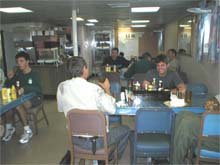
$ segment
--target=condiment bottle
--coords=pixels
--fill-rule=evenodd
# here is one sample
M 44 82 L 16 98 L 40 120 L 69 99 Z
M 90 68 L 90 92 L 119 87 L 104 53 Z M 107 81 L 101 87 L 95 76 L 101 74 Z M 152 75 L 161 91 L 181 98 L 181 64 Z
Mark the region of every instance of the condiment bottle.
M 15 86 L 13 85 L 12 84 L 11 91 L 11 96 L 12 100 L 13 100 L 17 99 L 17 95 Z

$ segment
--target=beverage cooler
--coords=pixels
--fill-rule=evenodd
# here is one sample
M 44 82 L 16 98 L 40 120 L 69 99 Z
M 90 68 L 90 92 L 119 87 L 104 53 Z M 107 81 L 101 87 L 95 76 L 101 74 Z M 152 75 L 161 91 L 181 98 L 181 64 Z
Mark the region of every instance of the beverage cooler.
M 111 50 L 113 46 L 113 32 L 111 31 L 103 31 L 99 32 L 94 32 L 93 38 L 94 44 L 93 43 L 92 62 L 92 73 L 96 75 L 97 74 L 101 72 L 102 66 L 103 61 L 106 57 L 111 55 Z

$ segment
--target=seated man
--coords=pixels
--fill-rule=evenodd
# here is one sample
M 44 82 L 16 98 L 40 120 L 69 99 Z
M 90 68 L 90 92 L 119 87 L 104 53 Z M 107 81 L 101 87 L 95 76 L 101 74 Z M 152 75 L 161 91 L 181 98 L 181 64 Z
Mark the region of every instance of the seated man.
M 199 115 L 195 113 L 187 111 L 181 111 L 177 116 L 175 122 L 175 126 L 173 150 L 173 159 L 172 164 L 183 164 L 183 162 L 188 150 L 196 146 L 199 135 L 200 125 L 201 115 Z M 220 94 L 217 95 L 206 102 L 204 108 L 205 106 L 206 111 L 219 111 L 220 109 Z M 202 143 L 202 147 L 208 149 L 219 152 L 220 148 L 219 147 L 219 139 L 217 136 L 216 138 L 208 139 L 204 139 L 206 140 Z
M 4 84 L 5 78 L 4 72 L 0 67 L 0 90 L 1 90 Z
M 180 91 L 181 92 L 185 92 L 186 88 L 185 84 L 183 82 L 180 78 L 178 74 L 176 72 L 170 71 L 168 70 L 169 66 L 167 57 L 166 56 L 161 54 L 156 57 L 156 69 L 148 71 L 146 76 L 146 80 L 144 81 L 143 82 L 142 86 L 145 87 L 145 85 L 148 85 L 152 83 L 154 78 L 156 79 L 156 85 L 158 88 L 159 81 L 162 80 L 162 84 L 163 88 L 169 89 L 175 91 L 176 89 Z
M 88 70 L 87 65 L 84 59 L 80 57 L 75 57 L 68 60 L 67 65 L 68 63 L 68 69 L 73 76 L 73 78 L 65 81 L 59 84 L 57 92 L 58 111 L 62 112 L 66 115 L 71 110 L 75 108 L 87 110 L 98 110 L 112 114 L 114 114 L 116 109 L 115 104 L 115 99 L 111 96 L 110 89 L 110 85 L 108 79 L 105 79 L 105 81 L 99 83 L 100 86 L 94 84 L 87 81 L 88 75 Z M 127 126 L 120 126 L 110 130 L 108 133 L 108 145 L 118 143 L 118 149 L 119 157 L 121 156 L 126 146 L 129 134 L 129 130 Z M 91 149 L 91 142 L 81 138 L 74 139 L 74 143 L 86 149 Z M 97 149 L 101 148 L 101 140 L 97 140 L 96 147 Z
M 151 61 L 151 55 L 147 52 L 145 52 L 145 53 L 140 56 L 139 55 L 139 60 L 134 62 L 135 63 L 132 63 L 124 74 L 125 77 L 127 78 L 131 78 L 134 74 L 139 73 L 148 73 L 146 72 L 152 69 L 153 69 L 153 65 Z
M 25 143 L 29 142 L 29 141 L 33 135 L 32 131 L 28 124 L 27 119 L 27 110 L 38 105 L 41 103 L 42 96 L 40 80 L 36 72 L 32 71 L 32 70 L 29 64 L 30 58 L 28 54 L 24 52 L 20 52 L 15 56 L 16 60 L 19 71 L 17 71 L 14 78 L 11 77 L 13 82 L 19 81 L 20 83 L 20 87 L 21 87 L 18 92 L 21 96 L 21 94 L 26 94 L 32 92 L 33 92 L 37 95 L 32 98 L 32 99 L 27 101 L 23 104 L 16 107 L 17 112 L 18 111 L 24 125 L 24 133 L 19 141 L 21 143 Z M 12 120 L 13 110 L 11 110 L 6 113 L 6 128 L 4 137 L 1 139 L 4 141 L 9 141 L 12 137 L 15 131 L 15 129 L 12 125 Z M 9 85 L 10 84 L 10 80 L 8 80 Z M 16 84 L 12 84 L 10 85 L 14 85 Z M 6 86 L 8 85 L 7 83 Z
M 167 52 L 168 57 L 170 58 L 169 65 L 169 70 L 174 71 L 178 71 L 179 69 L 179 63 L 177 59 L 177 53 L 175 49 L 169 49 Z
M 119 52 L 118 48 L 113 48 L 111 51 L 111 56 L 106 57 L 104 60 L 102 65 L 104 66 L 108 64 L 110 66 L 116 65 L 118 69 L 120 69 L 124 67 L 128 67 L 126 66 L 125 66 L 123 61 L 121 59 L 118 54 Z

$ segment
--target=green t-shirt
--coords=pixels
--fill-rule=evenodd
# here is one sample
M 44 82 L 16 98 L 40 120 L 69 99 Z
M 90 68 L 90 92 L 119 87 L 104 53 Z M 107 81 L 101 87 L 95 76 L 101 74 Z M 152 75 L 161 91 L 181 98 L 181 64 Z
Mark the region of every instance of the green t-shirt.
M 37 73 L 31 70 L 29 73 L 25 74 L 23 72 L 19 71 L 17 72 L 15 77 L 16 81 L 19 81 L 20 83 L 20 87 L 24 89 L 24 94 L 26 94 L 32 92 L 36 93 L 36 95 L 42 95 L 42 89 L 40 81 L 40 79 Z

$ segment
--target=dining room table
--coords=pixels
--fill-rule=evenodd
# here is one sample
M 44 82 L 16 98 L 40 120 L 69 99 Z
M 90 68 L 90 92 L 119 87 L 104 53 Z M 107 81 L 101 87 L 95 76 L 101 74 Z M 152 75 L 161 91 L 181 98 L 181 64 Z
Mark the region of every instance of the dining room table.
M 139 94 L 133 96 L 133 101 L 130 105 L 126 102 L 121 101 L 121 100 L 116 103 L 116 110 L 115 115 L 128 115 L 133 116 L 131 115 L 136 115 L 137 110 L 141 108 L 149 108 L 160 109 L 164 107 L 168 107 L 176 114 L 183 110 L 187 110 L 196 113 L 201 114 L 205 111 L 204 107 L 204 103 L 212 97 L 216 95 L 212 94 L 196 95 L 194 95 L 192 96 L 192 100 L 190 103 L 186 103 L 182 106 L 173 106 L 169 105 L 170 100 L 152 100 L 147 97 L 149 96 Z
M 7 100 L 3 100 L 1 96 L 0 99 L 0 116 L 7 112 L 9 110 L 14 108 L 19 105 L 20 105 L 27 101 L 31 99 L 35 96 L 35 93 L 27 93 L 29 94 L 24 94 L 17 98 L 13 100 L 11 99 Z

